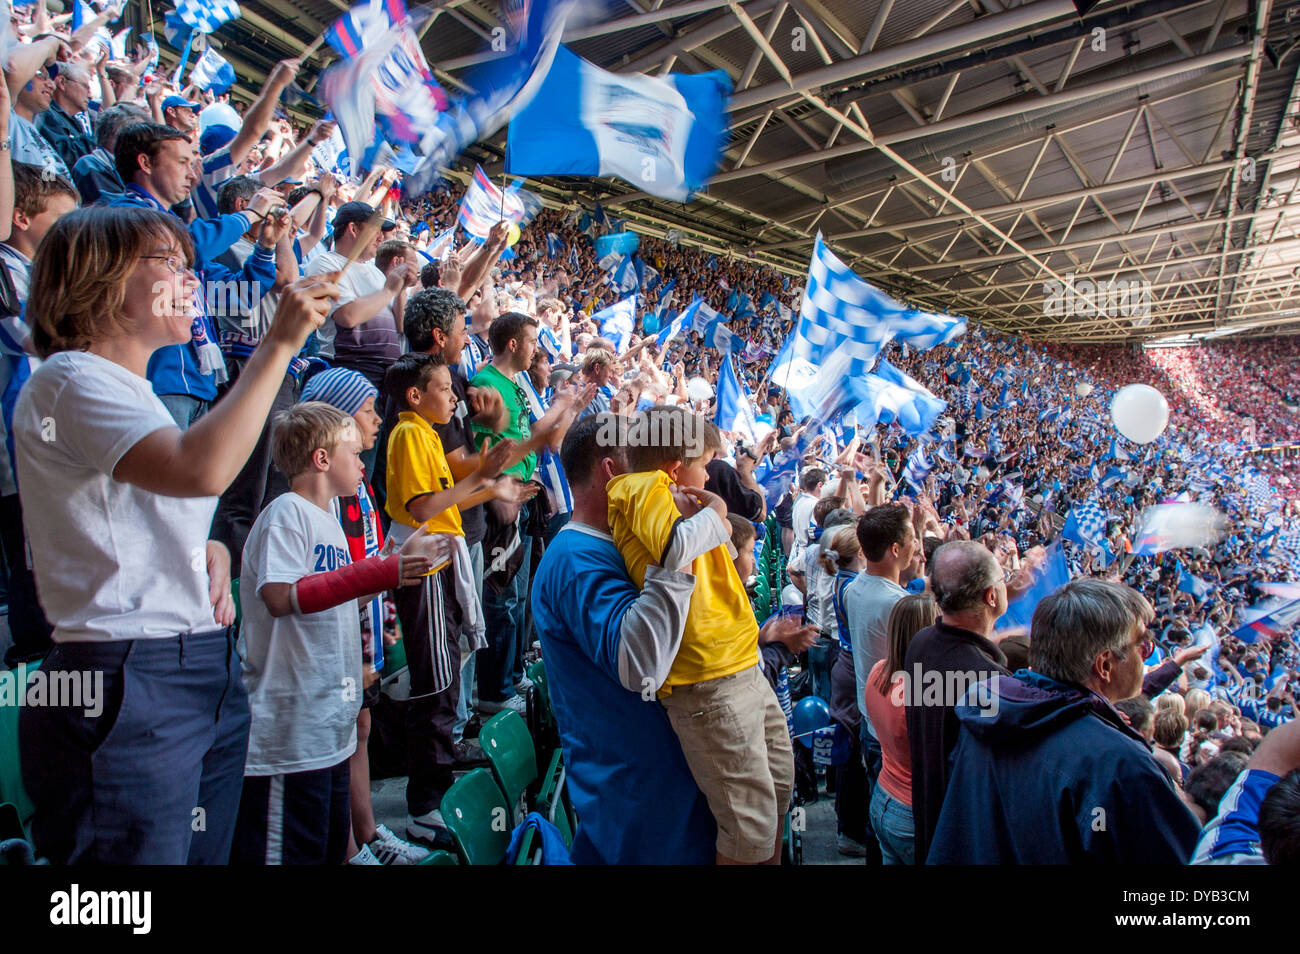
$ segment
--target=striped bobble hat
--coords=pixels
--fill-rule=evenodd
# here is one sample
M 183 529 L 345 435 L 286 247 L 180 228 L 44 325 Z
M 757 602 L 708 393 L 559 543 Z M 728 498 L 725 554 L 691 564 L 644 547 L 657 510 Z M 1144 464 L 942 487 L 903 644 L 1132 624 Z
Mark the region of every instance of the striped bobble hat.
M 347 368 L 335 367 L 312 376 L 303 389 L 299 400 L 324 402 L 350 415 L 354 415 L 365 403 L 368 398 L 376 397 L 379 391 L 359 372 Z

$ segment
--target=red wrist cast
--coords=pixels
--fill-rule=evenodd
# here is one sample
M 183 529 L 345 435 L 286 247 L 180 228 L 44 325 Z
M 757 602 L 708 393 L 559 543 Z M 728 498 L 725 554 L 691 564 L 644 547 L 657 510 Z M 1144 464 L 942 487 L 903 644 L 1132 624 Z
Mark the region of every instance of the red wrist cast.
M 313 574 L 298 581 L 296 585 L 296 597 L 300 614 L 311 614 L 340 605 L 346 602 L 395 588 L 401 583 L 401 554 L 395 553 L 387 557 L 373 556 L 332 571 Z

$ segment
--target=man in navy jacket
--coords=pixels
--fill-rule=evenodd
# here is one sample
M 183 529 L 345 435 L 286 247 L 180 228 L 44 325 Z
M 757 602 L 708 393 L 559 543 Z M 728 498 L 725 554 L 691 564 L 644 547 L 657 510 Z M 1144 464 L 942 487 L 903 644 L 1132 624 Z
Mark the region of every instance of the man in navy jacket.
M 930 864 L 1052 864 L 1107 863 L 1186 864 L 1195 846 L 1200 826 L 1171 784 L 1143 738 L 1126 724 L 1112 703 L 1139 695 L 1151 646 L 1145 627 L 1154 614 L 1143 596 L 1119 583 L 1079 578 L 1042 601 L 1033 614 L 1030 641 L 1030 668 L 1011 676 L 1000 675 L 971 688 L 955 712 L 961 726 L 945 798 L 927 859 Z

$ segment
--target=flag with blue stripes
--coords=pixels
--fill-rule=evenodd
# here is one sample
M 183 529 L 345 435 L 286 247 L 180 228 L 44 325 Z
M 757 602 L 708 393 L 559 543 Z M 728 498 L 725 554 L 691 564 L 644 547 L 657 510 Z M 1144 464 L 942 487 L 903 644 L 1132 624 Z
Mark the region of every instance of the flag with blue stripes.
M 909 310 L 903 314 L 889 319 L 894 334 L 897 338 L 920 351 L 925 351 L 940 344 L 948 344 L 966 331 L 966 322 L 962 318 L 943 314 L 913 310 Z
M 722 430 L 741 435 L 754 445 L 759 442 L 758 426 L 753 408 L 743 389 L 732 362 L 732 355 L 728 352 L 724 356 L 717 378 L 715 423 Z
M 563 253 L 564 243 L 554 232 L 548 232 L 546 236 L 547 252 L 548 258 L 555 259 Z
M 462 199 L 458 221 L 468 234 L 485 241 L 493 226 L 502 221 L 513 223 L 522 229 L 534 218 L 542 206 L 540 198 L 515 184 L 503 190 L 493 184 L 480 167 L 476 165 L 474 176 Z
M 630 342 L 630 338 L 633 333 L 637 296 L 632 295 L 595 313 L 592 317 L 600 329 L 603 336 L 610 339 L 615 345 L 617 353 L 621 354 L 626 350 Z
M 176 15 L 188 28 L 201 33 L 210 34 L 225 23 L 240 16 L 240 8 L 234 0 L 177 0 Z
M 1107 565 L 1114 559 L 1110 550 L 1106 533 L 1107 525 L 1107 515 L 1096 502 L 1089 501 L 1077 504 L 1073 507 L 1067 517 L 1062 536 L 1067 539 L 1086 547 L 1092 547 L 1100 550 Z
M 385 34 L 408 18 L 408 13 L 404 0 L 369 0 L 369 2 L 357 5 L 334 22 L 325 33 L 325 41 L 345 59 L 356 58 L 368 46 L 379 42 Z
M 662 350 L 670 341 L 683 331 L 688 331 L 692 330 L 695 318 L 698 314 L 702 322 L 709 322 L 717 317 L 717 313 L 707 305 L 700 298 L 696 298 L 691 304 L 680 313 L 659 332 L 657 339 L 658 348 Z
M 1210 593 L 1210 586 L 1208 582 L 1188 572 L 1180 560 L 1177 565 L 1178 575 L 1177 587 L 1178 591 L 1190 594 L 1197 600 L 1203 600 Z
M 924 450 L 924 446 L 918 446 L 909 457 L 904 472 L 904 481 L 912 487 L 918 494 L 923 491 L 925 482 L 934 465 L 933 460 L 927 459 Z
M 209 91 L 216 95 L 221 95 L 229 91 L 235 81 L 236 77 L 233 67 L 213 47 L 208 46 L 196 62 L 190 74 L 189 82 L 201 90 Z
M 506 158 L 507 172 L 523 175 L 617 176 L 652 195 L 685 203 L 706 184 L 719 165 L 727 131 L 727 98 L 731 90 L 731 80 L 724 71 L 658 76 L 606 72 L 561 46 L 534 102 L 516 113 L 509 124 Z

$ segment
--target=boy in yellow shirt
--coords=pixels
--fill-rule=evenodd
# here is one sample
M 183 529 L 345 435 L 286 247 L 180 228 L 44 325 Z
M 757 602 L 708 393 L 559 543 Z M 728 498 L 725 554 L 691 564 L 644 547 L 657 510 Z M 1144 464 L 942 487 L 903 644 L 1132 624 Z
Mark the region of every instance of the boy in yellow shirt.
M 722 499 L 701 489 L 707 479 L 706 466 L 721 447 L 721 435 L 713 424 L 678 407 L 654 407 L 631 418 L 617 437 L 626 448 L 629 470 L 608 483 L 610 531 L 634 581 L 641 586 L 649 564 L 693 573 L 697 580 L 680 644 L 662 687 L 656 687 L 695 780 L 708 801 L 718 827 L 717 846 L 718 863 L 749 864 L 778 862 L 782 819 L 790 801 L 794 774 L 793 754 L 783 712 L 760 667 L 755 617 L 728 548 L 731 530 Z
M 508 439 L 481 453 L 480 466 L 459 484 L 454 479 L 434 425 L 451 421 L 457 403 L 448 368 L 441 356 L 410 353 L 401 356 L 385 373 L 385 392 L 402 410 L 387 443 L 387 511 L 393 521 L 388 535 L 399 545 L 423 524 L 434 534 L 449 534 L 457 544 L 455 559 L 425 576 L 423 583 L 395 591 L 394 597 L 410 674 L 410 701 L 407 708 L 408 762 L 408 838 L 432 847 L 446 848 L 452 845 L 439 810 L 442 795 L 451 784 L 455 752 L 452 736 L 459 691 L 459 638 L 461 631 L 482 645 L 483 624 L 459 510 L 495 498 L 515 501 L 527 486 L 499 476 L 514 447 Z

